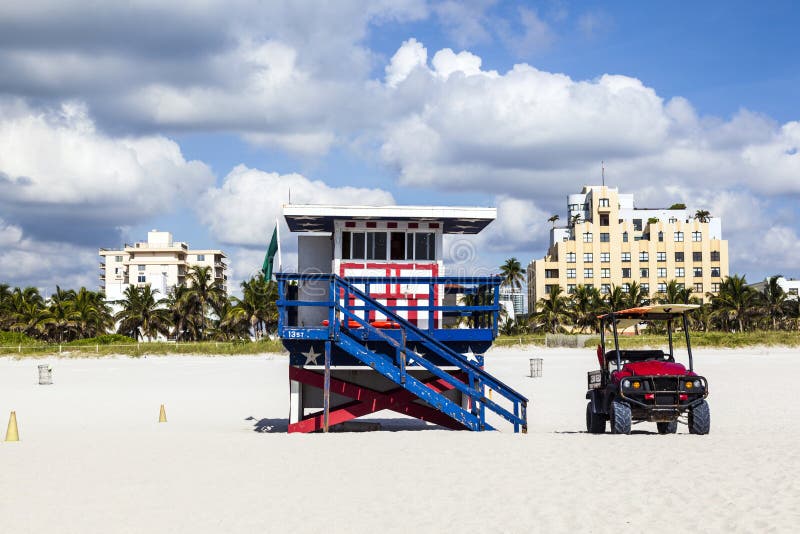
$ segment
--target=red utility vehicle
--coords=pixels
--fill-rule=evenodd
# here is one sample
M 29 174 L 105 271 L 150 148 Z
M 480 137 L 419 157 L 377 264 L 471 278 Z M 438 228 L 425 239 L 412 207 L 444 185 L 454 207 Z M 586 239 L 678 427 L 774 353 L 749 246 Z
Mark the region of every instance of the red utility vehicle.
M 676 433 L 678 422 L 687 424 L 690 434 L 708 434 L 710 430 L 710 410 L 705 398 L 709 395 L 707 379 L 694 373 L 687 314 L 700 306 L 684 304 L 665 304 L 628 309 L 610 313 L 600 317 L 601 327 L 601 345 L 596 349 L 600 370 L 588 372 L 588 384 L 586 416 L 587 431 L 591 433 L 603 433 L 609 420 L 611 433 L 630 434 L 632 423 L 656 422 L 659 434 Z M 640 350 L 620 349 L 618 332 L 643 321 L 651 323 L 666 322 L 669 347 L 668 354 L 661 350 Z M 673 324 L 679 320 L 685 336 L 688 359 L 688 370 L 683 364 L 675 362 L 673 342 Z M 606 329 L 612 330 L 614 349 L 606 350 Z

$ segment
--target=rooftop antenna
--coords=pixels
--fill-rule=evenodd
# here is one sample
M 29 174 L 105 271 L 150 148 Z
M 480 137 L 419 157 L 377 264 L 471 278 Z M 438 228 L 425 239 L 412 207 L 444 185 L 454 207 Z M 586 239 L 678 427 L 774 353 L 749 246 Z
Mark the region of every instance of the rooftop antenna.
M 602 185 L 605 186 L 604 167 L 604 161 L 601 160 L 601 169 Z

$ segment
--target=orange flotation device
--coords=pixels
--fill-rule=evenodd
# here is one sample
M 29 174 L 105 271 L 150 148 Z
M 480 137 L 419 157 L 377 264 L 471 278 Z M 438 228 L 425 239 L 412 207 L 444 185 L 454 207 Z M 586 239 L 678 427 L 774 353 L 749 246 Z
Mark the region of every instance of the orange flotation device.
M 374 327 L 380 329 L 396 329 L 400 328 L 400 324 L 392 321 L 383 320 L 381 321 L 376 320 L 369 323 Z

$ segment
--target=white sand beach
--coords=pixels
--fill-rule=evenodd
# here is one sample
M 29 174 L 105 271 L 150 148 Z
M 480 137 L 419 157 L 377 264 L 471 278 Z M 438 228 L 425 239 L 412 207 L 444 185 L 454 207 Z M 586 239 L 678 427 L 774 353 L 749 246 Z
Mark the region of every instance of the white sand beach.
M 682 425 L 676 435 L 657 435 L 654 423 L 636 425 L 631 436 L 585 434 L 585 373 L 596 364 L 593 349 L 528 349 L 496 349 L 487 354 L 487 369 L 530 397 L 528 435 L 512 434 L 508 425 L 500 425 L 504 432 L 469 433 L 434 429 L 287 436 L 288 396 L 287 359 L 281 356 L 104 358 L 100 359 L 0 359 L 0 422 L 3 434 L 10 410 L 16 410 L 21 442 L 0 444 L 0 532 L 106 533 L 339 532 L 432 532 L 464 530 L 470 532 L 797 532 L 800 526 L 800 408 L 797 390 L 800 377 L 800 351 L 787 349 L 696 350 L 696 369 L 710 380 L 711 435 L 691 436 Z M 54 385 L 39 386 L 37 364 L 52 364 Z M 544 358 L 542 378 L 527 378 L 529 357 Z M 168 423 L 157 423 L 161 403 L 165 404 Z

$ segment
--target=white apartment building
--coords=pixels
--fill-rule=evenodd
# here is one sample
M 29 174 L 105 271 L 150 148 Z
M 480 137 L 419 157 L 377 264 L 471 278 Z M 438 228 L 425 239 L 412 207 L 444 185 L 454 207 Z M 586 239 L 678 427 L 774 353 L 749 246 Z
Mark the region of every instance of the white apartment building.
M 138 242 L 133 245 L 125 244 L 121 250 L 100 249 L 99 254 L 103 260 L 100 264 L 100 287 L 105 293 L 107 301 L 121 300 L 128 285 L 143 286 L 148 284 L 159 292 L 159 297 L 165 297 L 175 286 L 185 283 L 188 269 L 193 266 L 206 266 L 210 267 L 216 280 L 221 283 L 223 289 L 227 294 L 227 277 L 228 267 L 225 261 L 226 257 L 222 250 L 191 250 L 186 242 L 175 242 L 171 233 L 155 230 L 148 232 L 147 242 Z
M 787 298 L 797 300 L 800 296 L 800 280 L 792 278 L 787 278 L 782 276 L 777 279 L 778 286 L 781 287 L 786 294 Z M 766 286 L 769 279 L 749 285 L 757 291 L 761 292 Z
M 499 298 L 500 302 L 510 302 L 515 317 L 525 314 L 524 303 L 524 296 L 521 290 L 512 289 L 507 287 L 500 287 Z

